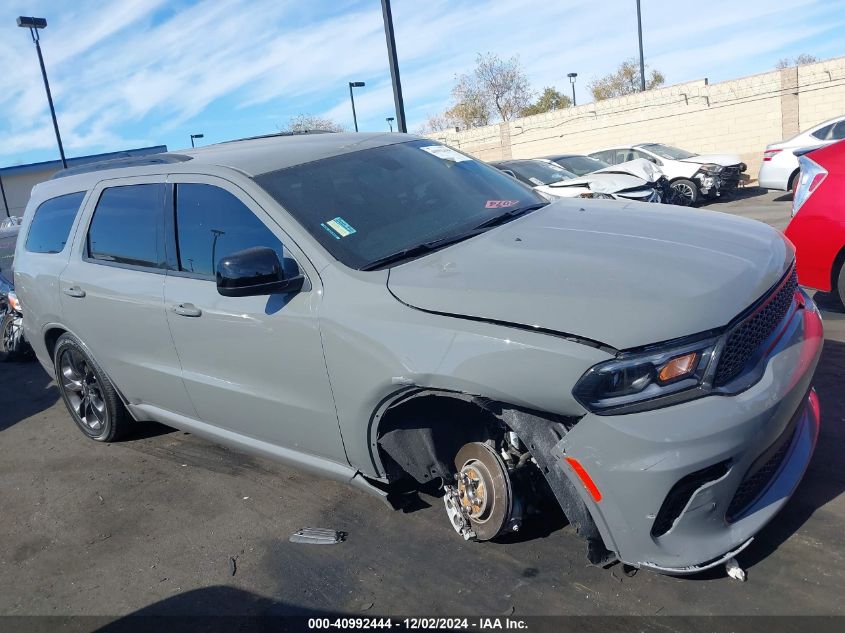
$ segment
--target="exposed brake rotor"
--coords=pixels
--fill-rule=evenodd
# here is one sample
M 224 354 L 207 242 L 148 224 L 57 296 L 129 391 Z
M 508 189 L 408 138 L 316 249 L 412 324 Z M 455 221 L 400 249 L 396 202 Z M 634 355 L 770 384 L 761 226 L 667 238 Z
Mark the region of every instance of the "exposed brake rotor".
M 446 492 L 444 502 L 453 527 L 467 539 L 489 540 L 506 531 L 518 530 L 519 522 L 513 518 L 514 503 L 512 486 L 505 463 L 492 447 L 487 444 L 479 442 L 473 442 L 465 445 L 459 450 L 455 459 L 455 465 L 457 472 L 455 486 L 445 486 Z

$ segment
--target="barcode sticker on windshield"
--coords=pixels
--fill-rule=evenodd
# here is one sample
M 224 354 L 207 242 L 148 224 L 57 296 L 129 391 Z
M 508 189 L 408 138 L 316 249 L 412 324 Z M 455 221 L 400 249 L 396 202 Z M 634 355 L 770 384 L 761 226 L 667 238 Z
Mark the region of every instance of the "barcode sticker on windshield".
M 337 239 L 356 233 L 356 230 L 341 217 L 337 217 L 333 219 L 321 224 L 321 226 Z
M 440 145 L 433 145 L 429 146 L 424 146 L 419 148 L 422 150 L 444 160 L 448 160 L 456 162 L 460 162 L 472 160 L 472 159 L 448 147 Z

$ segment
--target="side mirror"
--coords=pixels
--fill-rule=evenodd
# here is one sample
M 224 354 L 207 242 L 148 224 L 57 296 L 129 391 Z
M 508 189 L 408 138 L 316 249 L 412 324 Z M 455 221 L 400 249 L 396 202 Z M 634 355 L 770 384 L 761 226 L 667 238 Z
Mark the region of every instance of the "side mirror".
M 294 292 L 301 290 L 305 278 L 302 274 L 291 277 L 286 277 L 277 253 L 269 247 L 260 246 L 242 250 L 222 258 L 217 265 L 216 274 L 217 288 L 220 295 L 234 297 L 255 296 Z

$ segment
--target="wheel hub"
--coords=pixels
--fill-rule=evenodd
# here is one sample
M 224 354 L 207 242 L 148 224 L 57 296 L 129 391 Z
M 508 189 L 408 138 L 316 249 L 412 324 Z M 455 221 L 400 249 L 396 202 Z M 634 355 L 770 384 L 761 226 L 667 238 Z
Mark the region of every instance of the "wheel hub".
M 506 465 L 492 446 L 478 442 L 472 442 L 464 446 L 459 450 L 455 460 L 456 472 L 454 486 L 445 486 L 444 501 L 451 525 L 467 539 L 489 540 L 506 531 L 518 529 L 518 523 L 513 520 L 513 493 Z

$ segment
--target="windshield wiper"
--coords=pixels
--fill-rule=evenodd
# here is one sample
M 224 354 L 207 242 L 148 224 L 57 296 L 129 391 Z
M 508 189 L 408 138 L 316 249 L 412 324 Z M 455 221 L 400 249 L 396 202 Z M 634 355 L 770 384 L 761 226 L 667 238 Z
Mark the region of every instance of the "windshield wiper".
M 532 205 L 512 209 L 489 219 L 475 227 L 476 230 L 485 229 L 500 225 L 517 217 L 538 209 L 548 205 L 550 202 L 543 202 Z
M 477 229 L 472 230 L 431 241 L 415 245 L 377 259 L 364 266 L 359 270 L 368 271 L 375 270 L 391 264 L 395 263 L 428 253 L 451 244 L 467 239 L 484 231 Z

